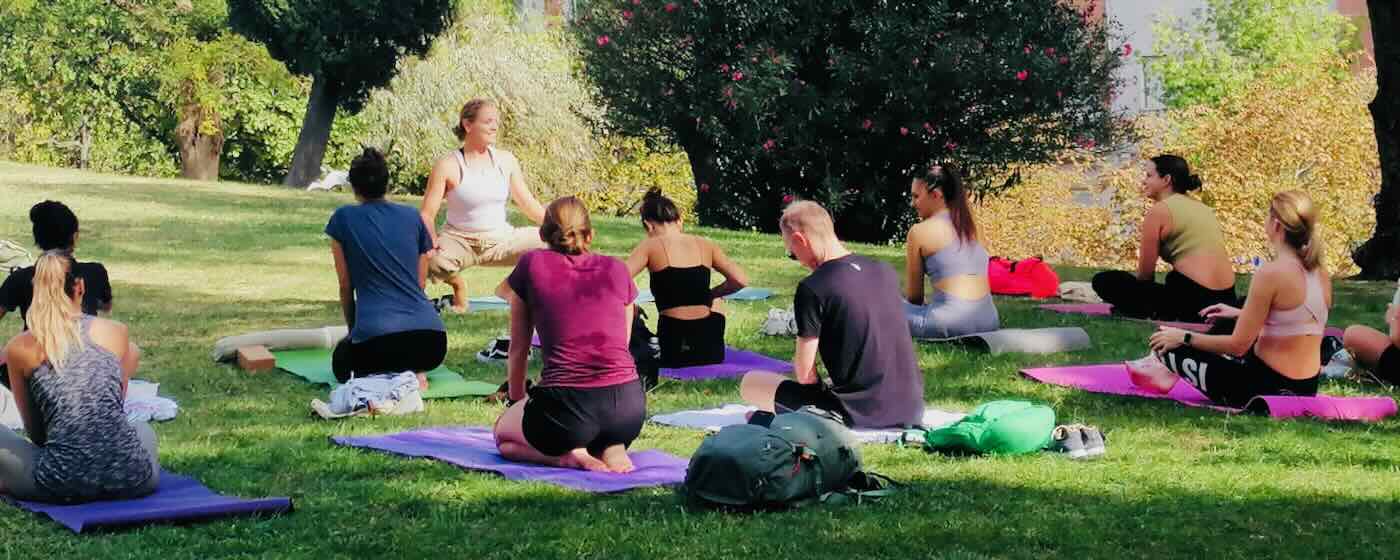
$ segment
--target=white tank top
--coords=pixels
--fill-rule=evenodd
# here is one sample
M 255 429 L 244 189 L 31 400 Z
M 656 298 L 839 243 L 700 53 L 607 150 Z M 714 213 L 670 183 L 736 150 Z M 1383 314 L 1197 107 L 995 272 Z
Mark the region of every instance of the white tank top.
M 461 149 L 454 151 L 461 173 L 458 185 L 445 195 L 447 211 L 446 224 L 456 229 L 468 232 L 478 232 L 493 231 L 508 227 L 506 204 L 509 198 L 509 178 L 494 149 L 488 147 L 488 154 L 493 164 L 490 169 L 468 169 Z

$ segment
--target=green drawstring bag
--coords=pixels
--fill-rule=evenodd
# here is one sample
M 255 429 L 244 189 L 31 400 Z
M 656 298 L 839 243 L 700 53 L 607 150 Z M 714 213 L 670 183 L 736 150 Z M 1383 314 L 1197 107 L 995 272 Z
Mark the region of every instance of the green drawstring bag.
M 1012 400 L 1001 400 L 983 403 L 961 420 L 951 425 L 926 432 L 924 439 L 925 446 L 932 450 L 958 450 L 986 454 L 1014 455 L 1035 452 L 1048 446 L 1056 423 L 1054 410 L 1047 406 Z

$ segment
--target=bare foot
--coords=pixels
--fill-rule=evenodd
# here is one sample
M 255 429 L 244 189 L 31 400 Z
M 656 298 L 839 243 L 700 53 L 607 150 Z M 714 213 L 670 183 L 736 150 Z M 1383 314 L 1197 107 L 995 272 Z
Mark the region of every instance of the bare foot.
M 603 451 L 601 459 L 606 464 L 610 471 L 617 473 L 628 473 L 633 471 L 635 467 L 630 459 L 624 446 L 620 445 L 615 445 L 607 448 Z
M 589 454 L 586 449 L 575 449 L 559 457 L 559 466 L 567 468 L 573 468 L 596 472 L 612 472 L 607 464 Z
M 469 306 L 469 301 L 465 281 L 458 276 L 454 276 L 448 283 L 452 289 L 452 302 L 450 309 L 452 312 L 460 314 L 468 312 Z
M 429 384 L 426 373 L 420 372 L 416 374 L 421 391 L 425 391 L 428 390 Z

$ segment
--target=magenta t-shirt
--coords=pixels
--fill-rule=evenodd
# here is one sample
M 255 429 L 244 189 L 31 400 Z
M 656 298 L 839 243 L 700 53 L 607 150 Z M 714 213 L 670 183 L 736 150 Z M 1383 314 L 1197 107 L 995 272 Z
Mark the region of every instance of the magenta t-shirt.
M 628 348 L 626 307 L 636 299 L 637 291 L 624 263 L 616 258 L 598 254 L 567 255 L 550 249 L 538 249 L 523 254 L 506 281 L 513 291 L 527 304 L 541 343 L 543 363 L 540 386 L 555 386 L 587 388 L 612 386 L 637 379 L 636 368 Z

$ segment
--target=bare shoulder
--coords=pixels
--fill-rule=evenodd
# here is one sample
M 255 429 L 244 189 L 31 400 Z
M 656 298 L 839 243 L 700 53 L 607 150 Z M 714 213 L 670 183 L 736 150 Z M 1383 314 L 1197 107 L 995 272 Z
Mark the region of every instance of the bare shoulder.
M 113 320 L 102 318 L 94 318 L 91 323 L 89 329 L 89 337 L 97 344 L 120 356 L 125 352 L 128 346 L 129 338 L 128 327 L 122 323 Z
M 496 148 L 494 151 L 500 166 L 508 170 L 519 170 L 520 162 L 514 153 L 506 149 Z
M 8 363 L 22 368 L 37 363 L 40 349 L 37 339 L 28 331 L 24 331 L 11 338 L 4 347 Z

